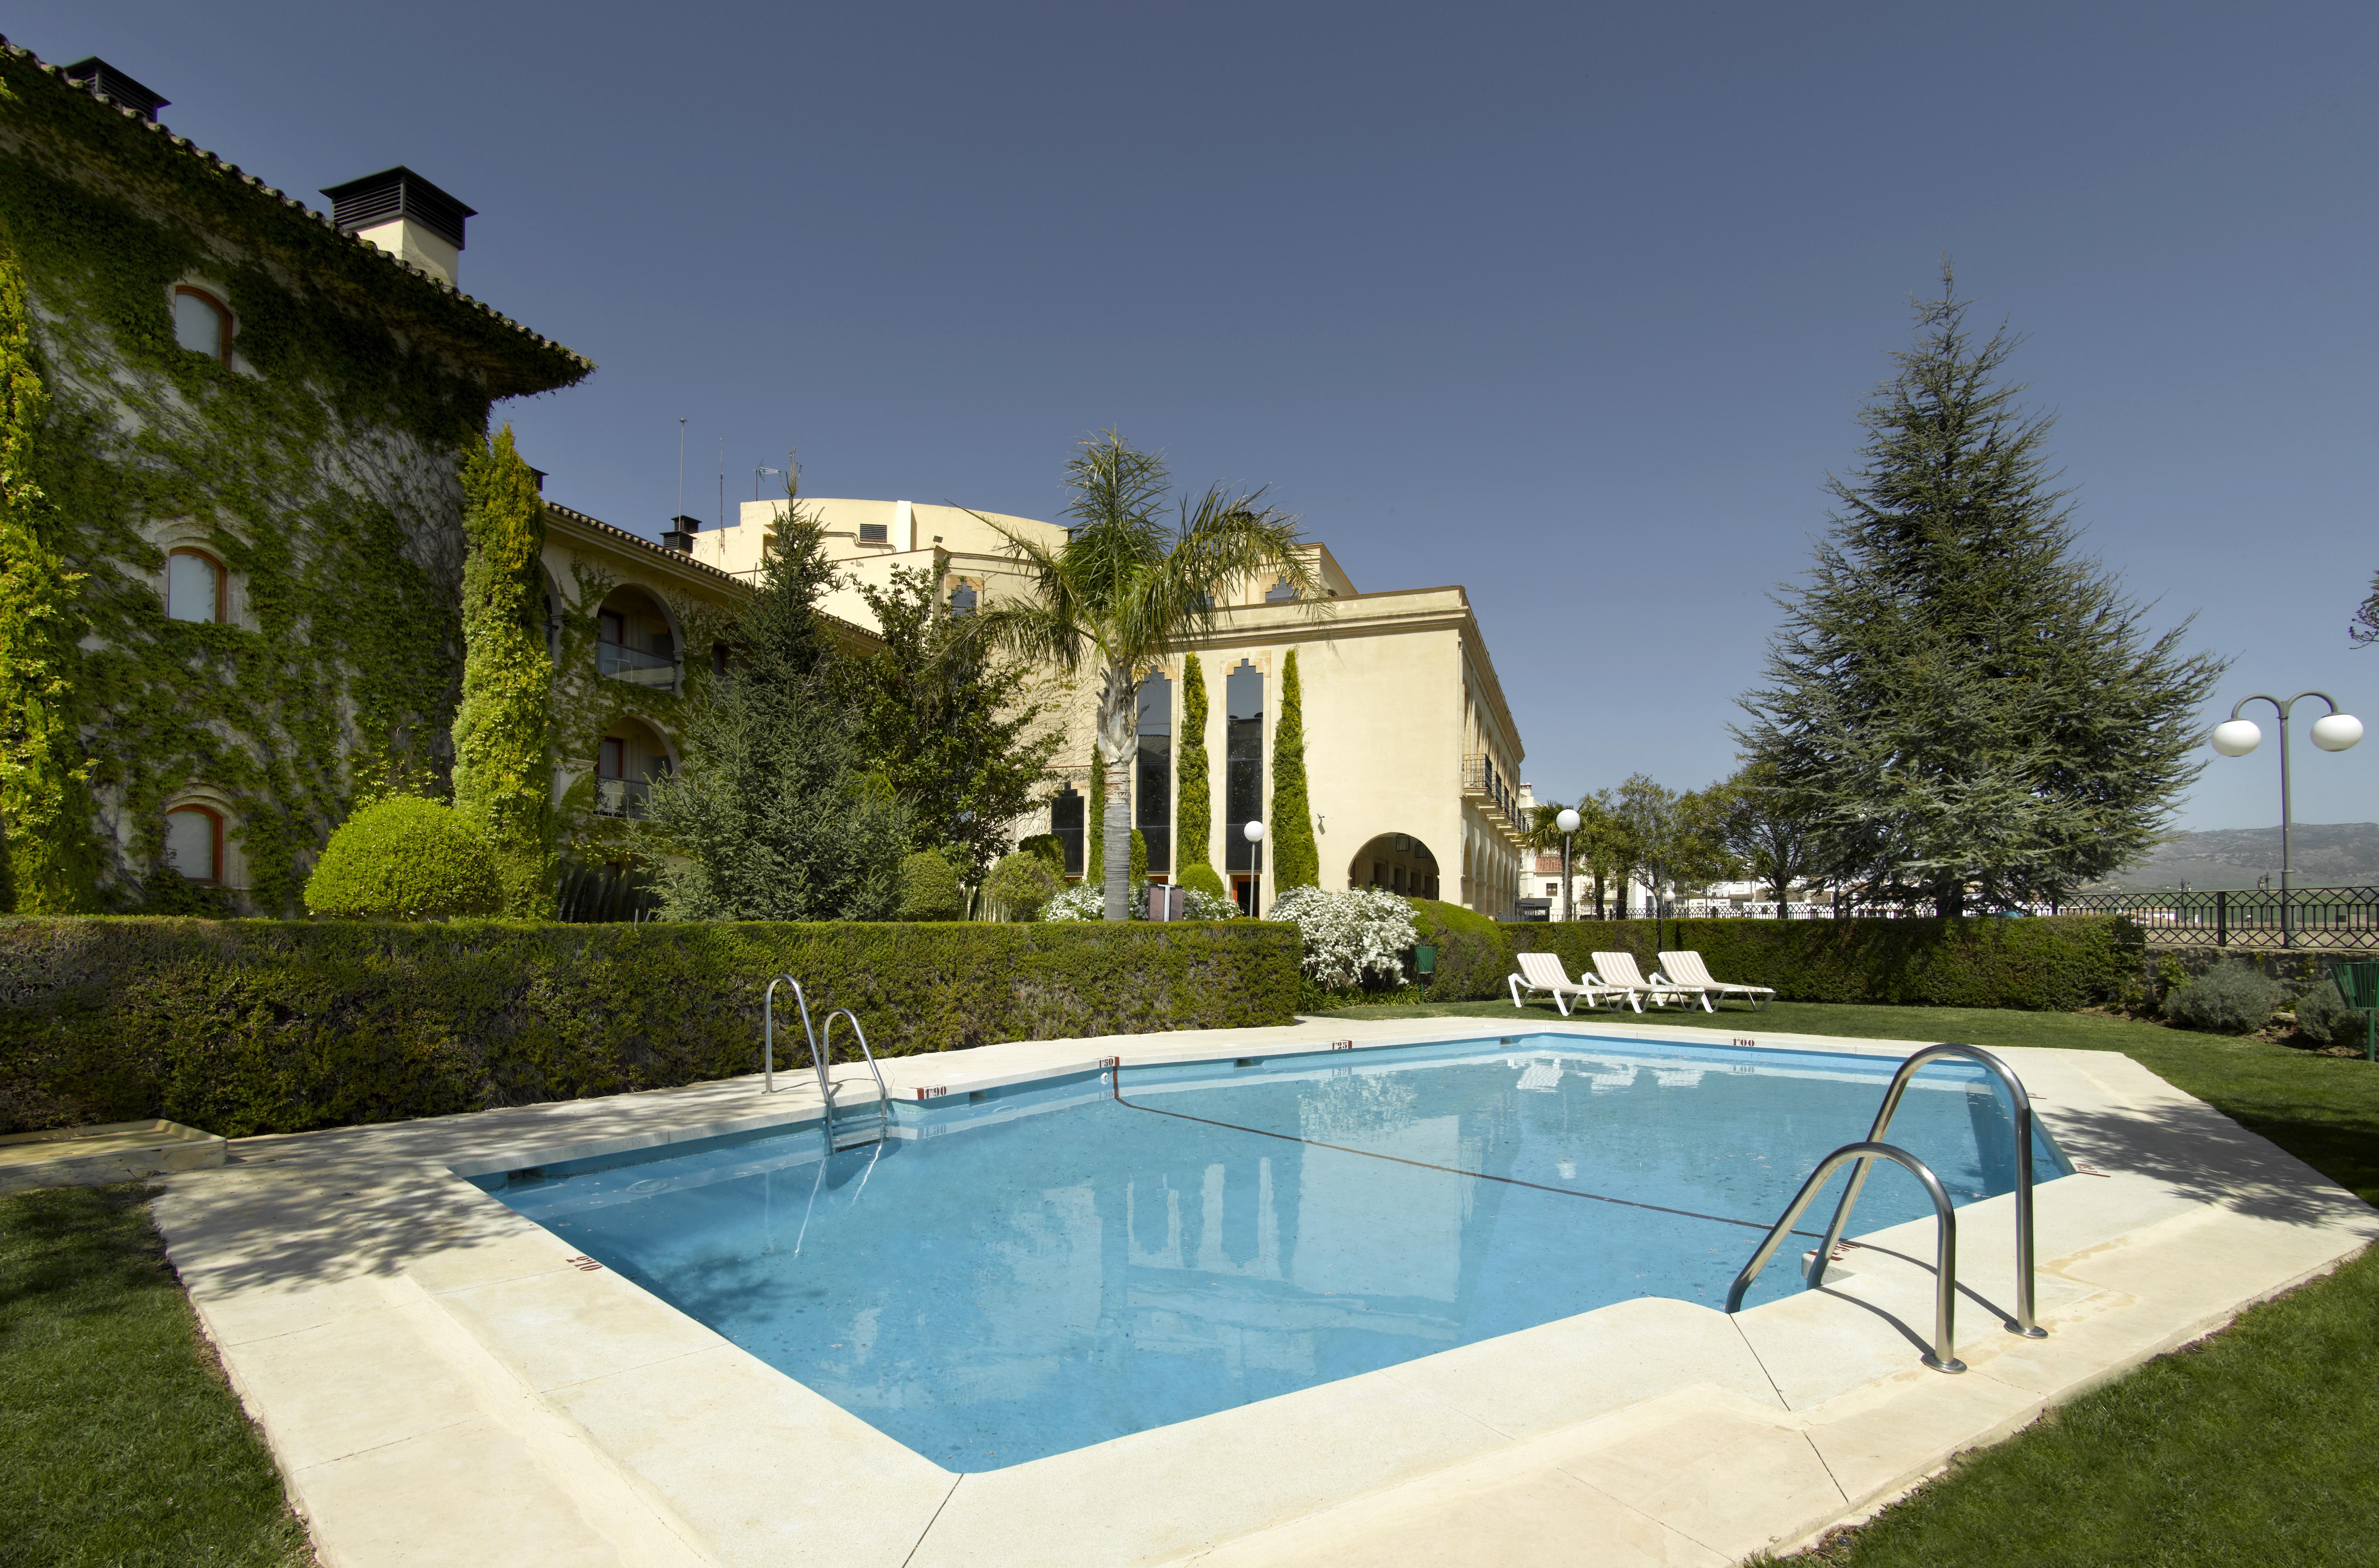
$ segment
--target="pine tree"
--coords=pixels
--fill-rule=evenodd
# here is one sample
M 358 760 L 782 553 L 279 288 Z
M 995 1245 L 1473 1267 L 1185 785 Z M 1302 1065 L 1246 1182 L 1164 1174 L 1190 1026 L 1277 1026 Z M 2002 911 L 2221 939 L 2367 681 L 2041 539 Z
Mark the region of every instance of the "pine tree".
M 888 587 L 854 585 L 875 616 L 885 647 L 878 657 L 838 661 L 858 726 L 855 736 L 862 755 L 886 776 L 912 813 L 912 850 L 945 852 L 963 883 L 978 886 L 1010 843 L 1008 826 L 1031 811 L 1061 734 L 1045 728 L 1045 706 L 1034 698 L 1027 669 L 965 640 L 929 572 L 895 567 Z
M 482 825 L 497 850 L 506 915 L 533 918 L 550 915 L 553 816 L 550 713 L 553 667 L 542 632 L 544 511 L 533 473 L 517 453 L 508 423 L 488 444 L 475 449 L 464 464 L 465 555 L 462 597 L 465 661 L 462 698 L 453 722 L 455 808 Z
M 796 508 L 766 561 L 731 646 L 731 675 L 689 708 L 684 719 L 685 766 L 678 776 L 654 780 L 646 826 L 647 857 L 659 862 L 663 915 L 682 920 L 889 920 L 900 911 L 908 818 L 888 780 L 867 768 L 851 738 L 855 726 L 833 665 L 837 655 L 815 603 L 835 580 L 815 519 Z
M 1827 874 L 1864 882 L 1871 897 L 1962 914 L 1971 888 L 1985 909 L 2056 897 L 2134 858 L 2152 843 L 2177 793 L 2196 775 L 2197 713 L 2225 662 L 2180 650 L 2188 623 L 2156 635 L 2113 574 L 2080 554 L 2066 493 L 2053 488 L 2044 443 L 2051 423 L 2017 406 L 2022 388 L 1997 380 L 2017 343 L 2002 328 L 1977 343 L 1945 265 L 1939 299 L 1918 302 L 1916 343 L 1860 416 L 1866 434 L 1861 470 L 1829 486 L 1838 503 L 1806 582 L 1779 593 L 1784 621 L 1770 644 L 1767 685 L 1741 699 L 1753 720 L 1736 734 L 1781 787 L 1808 802 Z
M 1281 705 L 1274 738 L 1272 808 L 1273 867 L 1277 896 L 1296 887 L 1319 886 L 1319 854 L 1313 830 L 1305 763 L 1301 706 L 1301 689 L 1296 651 L 1291 649 L 1283 660 Z
M 1212 809 L 1210 760 L 1205 740 L 1209 711 L 1207 694 L 1200 658 L 1193 653 L 1185 656 L 1183 667 L 1183 733 L 1177 764 L 1177 788 L 1175 851 L 1179 885 L 1223 896 L 1221 878 L 1211 863 Z
M 28 913 L 88 913 L 99 908 L 97 848 L 92 833 L 94 803 L 86 782 L 90 766 L 74 716 L 73 676 L 78 633 L 72 607 L 83 577 L 70 569 L 60 546 L 58 515 L 34 476 L 35 438 L 48 406 L 48 395 L 33 358 L 25 286 L 13 255 L 0 248 L 0 889 L 7 909 Z

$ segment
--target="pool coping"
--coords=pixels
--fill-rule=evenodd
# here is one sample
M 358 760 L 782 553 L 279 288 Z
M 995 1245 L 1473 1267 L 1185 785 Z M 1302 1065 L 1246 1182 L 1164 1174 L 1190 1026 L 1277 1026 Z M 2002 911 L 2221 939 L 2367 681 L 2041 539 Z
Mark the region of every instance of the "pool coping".
M 1373 1562 L 1724 1562 L 1812 1538 L 2127 1367 L 2217 1328 L 2243 1307 L 2334 1266 L 2379 1234 L 2379 1212 L 2117 1053 L 2007 1048 L 2044 1121 L 2087 1173 L 2040 1188 L 2041 1342 L 2001 1333 L 1988 1312 L 2011 1294 L 2011 1199 L 1961 1208 L 1961 1378 L 1923 1370 L 1912 1341 L 1930 1328 L 1930 1220 L 1866 1234 L 1827 1285 L 1729 1316 L 1682 1301 L 1648 1297 L 1003 1470 L 959 1475 L 931 1463 L 520 1217 L 465 1176 L 815 1120 L 821 1100 L 804 1071 L 755 1108 L 757 1079 L 375 1127 L 235 1140 L 224 1168 L 175 1175 L 156 1211 L 172 1256 L 240 1394 L 264 1429 L 325 1562 L 1037 1564 Z M 894 1097 L 996 1087 L 1127 1065 L 1533 1034 L 1667 1040 L 1670 1025 L 1526 1019 L 1307 1019 L 1283 1028 L 1010 1043 L 884 1063 Z M 1766 1031 L 1746 1012 L 1739 1034 L 1695 1030 L 1678 1042 L 1897 1057 L 1922 1044 Z

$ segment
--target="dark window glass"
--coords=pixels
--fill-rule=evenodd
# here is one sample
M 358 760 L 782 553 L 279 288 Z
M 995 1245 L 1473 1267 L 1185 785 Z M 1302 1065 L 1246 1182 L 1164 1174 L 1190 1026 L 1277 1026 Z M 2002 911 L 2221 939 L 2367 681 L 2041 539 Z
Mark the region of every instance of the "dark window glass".
M 979 598 L 974 588 L 962 580 L 949 597 L 949 610 L 952 617 L 963 617 L 972 614 L 978 606 Z
M 1138 741 L 1135 789 L 1135 826 L 1141 833 L 1148 851 L 1147 869 L 1153 874 L 1170 874 L 1172 867 L 1172 808 L 1170 787 L 1172 758 L 1172 682 L 1160 671 L 1146 677 L 1139 695 Z
M 859 541 L 864 543 L 888 543 L 889 537 L 888 524 L 861 524 L 858 530 Z
M 1265 595 L 1266 602 L 1292 602 L 1298 598 L 1298 591 L 1284 578 L 1276 581 Z
M 1063 841 L 1064 849 L 1064 867 L 1066 874 L 1078 876 L 1084 873 L 1084 798 L 1069 784 L 1052 802 L 1050 831 Z
M 1260 847 L 1247 842 L 1244 825 L 1261 817 L 1262 796 L 1264 676 L 1245 659 L 1227 676 L 1226 870 L 1248 872 L 1261 868 Z

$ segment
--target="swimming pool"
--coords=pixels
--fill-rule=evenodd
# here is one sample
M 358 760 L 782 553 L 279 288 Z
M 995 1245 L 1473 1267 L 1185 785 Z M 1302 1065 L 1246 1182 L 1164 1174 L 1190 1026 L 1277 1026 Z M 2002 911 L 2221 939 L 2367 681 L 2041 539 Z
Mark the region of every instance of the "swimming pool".
M 892 1140 L 828 1156 L 815 1125 L 477 1178 L 507 1204 L 927 1458 L 956 1471 L 992 1470 L 1383 1367 L 1644 1295 L 1721 1306 L 1733 1277 L 1817 1158 L 1864 1135 L 1896 1062 L 1892 1058 L 1650 1040 L 1534 1036 L 1122 1068 L 900 1105 Z M 2012 1117 L 1979 1067 L 1941 1062 L 1918 1074 L 1892 1130 L 1962 1204 L 2014 1184 Z M 1862 1232 L 1931 1212 L 1913 1179 L 1886 1168 L 1870 1179 L 1856 1225 Z M 1800 1287 L 1793 1269 L 1775 1266 L 1751 1295 L 1755 1303 Z M 2036 1131 L 2035 1177 L 2053 1180 L 2071 1167 Z

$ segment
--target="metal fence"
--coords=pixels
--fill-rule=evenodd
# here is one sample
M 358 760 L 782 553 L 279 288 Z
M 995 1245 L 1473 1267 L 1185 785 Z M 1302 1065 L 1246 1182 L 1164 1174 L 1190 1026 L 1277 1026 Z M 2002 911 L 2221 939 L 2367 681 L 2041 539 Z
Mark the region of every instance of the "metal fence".
M 2059 902 L 2058 912 L 2123 914 L 2142 924 L 2153 943 L 2256 947 L 2357 948 L 2379 947 L 2379 887 L 2297 888 L 2284 895 L 2277 889 L 2076 894 Z

